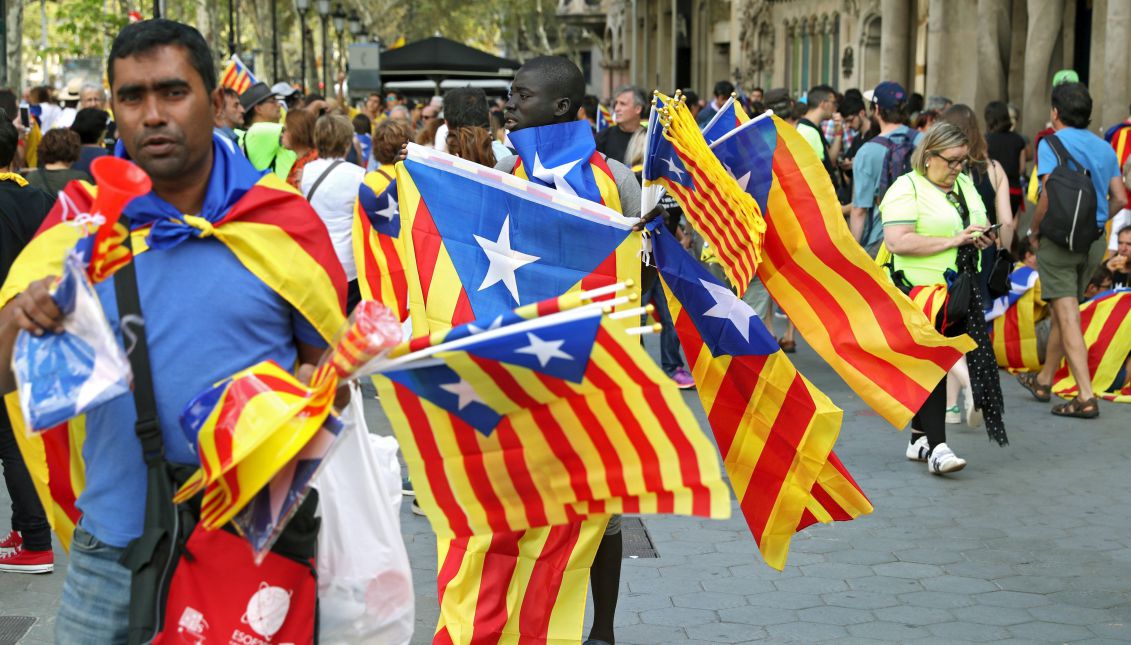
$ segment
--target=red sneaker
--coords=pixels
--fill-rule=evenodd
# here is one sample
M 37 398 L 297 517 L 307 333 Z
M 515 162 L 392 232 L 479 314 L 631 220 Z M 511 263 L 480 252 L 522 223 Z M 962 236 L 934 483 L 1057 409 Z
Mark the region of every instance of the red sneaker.
M 0 542 L 0 550 L 13 550 L 19 548 L 23 542 L 21 534 L 17 531 L 13 530 Z
M 30 551 L 19 548 L 10 553 L 0 557 L 0 572 L 29 573 L 51 573 L 53 569 L 54 556 L 53 551 Z

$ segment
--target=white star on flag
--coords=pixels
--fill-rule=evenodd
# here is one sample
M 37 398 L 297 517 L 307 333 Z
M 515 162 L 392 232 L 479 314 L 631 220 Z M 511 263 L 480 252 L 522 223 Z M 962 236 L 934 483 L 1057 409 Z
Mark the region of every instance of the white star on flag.
M 453 383 L 438 385 L 441 389 L 456 396 L 458 400 L 457 404 L 458 410 L 462 410 L 471 403 L 475 403 L 484 404 L 483 400 L 467 381 L 461 379 Z
M 547 167 L 543 166 L 538 154 L 536 152 L 534 163 L 533 176 L 542 181 L 553 184 L 556 189 L 571 195 L 576 195 L 576 191 L 567 183 L 565 176 L 581 161 L 580 159 L 553 167 Z
M 735 176 L 734 172 L 730 167 L 723 163 L 725 169 L 730 176 L 735 179 L 738 184 L 743 191 L 748 192 L 747 187 L 753 171 L 748 171 L 740 178 Z
M 393 199 L 391 195 L 386 194 L 385 199 L 387 200 L 387 204 L 385 208 L 379 209 L 376 213 L 377 215 L 390 221 L 399 214 L 399 208 L 397 200 Z
M 720 284 L 714 283 L 704 279 L 699 279 L 702 285 L 714 299 L 716 304 L 706 311 L 702 315 L 728 320 L 734 325 L 745 340 L 749 342 L 750 319 L 757 317 L 751 306 L 739 298 L 729 289 Z
M 476 334 L 497 329 L 502 326 L 502 315 L 498 315 L 485 329 L 479 327 L 473 323 L 468 323 L 468 329 L 474 334 Z
M 514 350 L 518 353 L 536 356 L 542 368 L 546 366 L 552 358 L 559 358 L 573 361 L 573 357 L 561 350 L 564 340 L 546 341 L 541 339 L 534 334 L 528 332 L 527 337 L 530 345 Z
M 677 182 L 682 182 L 683 178 L 684 171 L 677 167 L 673 158 L 671 157 L 667 157 L 663 160 L 667 163 L 669 173 L 674 173 L 677 177 Z
M 477 290 L 481 291 L 497 283 L 502 282 L 515 302 L 519 303 L 518 289 L 515 274 L 516 270 L 528 264 L 538 261 L 540 257 L 519 252 L 511 248 L 509 224 L 509 214 L 504 220 L 497 242 L 493 241 L 474 234 L 475 240 L 481 247 L 490 263 L 482 284 Z

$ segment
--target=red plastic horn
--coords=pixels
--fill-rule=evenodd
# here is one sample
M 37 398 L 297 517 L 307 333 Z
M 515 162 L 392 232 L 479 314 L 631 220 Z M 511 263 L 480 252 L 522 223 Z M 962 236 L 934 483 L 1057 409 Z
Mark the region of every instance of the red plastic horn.
M 104 156 L 96 159 L 91 163 L 90 169 L 98 188 L 97 195 L 91 208 L 92 214 L 101 214 L 105 219 L 106 226 L 102 226 L 96 234 L 96 242 L 100 242 L 109 234 L 125 206 L 129 201 L 150 191 L 152 186 L 151 180 L 142 169 L 130 161 L 112 156 Z

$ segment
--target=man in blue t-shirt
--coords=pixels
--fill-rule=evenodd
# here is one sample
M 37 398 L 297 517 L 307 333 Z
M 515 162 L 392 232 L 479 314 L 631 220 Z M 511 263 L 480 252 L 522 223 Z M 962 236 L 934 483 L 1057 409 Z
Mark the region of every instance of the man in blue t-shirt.
M 184 435 L 178 418 L 188 401 L 221 379 L 266 359 L 285 366 L 317 364 L 326 344 L 313 325 L 282 296 L 244 266 L 236 255 L 213 235 L 188 235 L 174 243 L 153 244 L 133 258 L 151 366 L 152 384 L 165 459 L 172 464 L 198 465 L 194 437 Z M 209 48 L 197 29 L 160 18 L 127 25 L 114 40 L 107 63 L 113 106 L 126 152 L 152 179 L 152 192 L 131 202 L 131 219 L 166 212 L 192 214 L 216 224 L 260 177 L 247 160 L 229 150 L 212 131 L 213 112 L 223 104 Z M 147 493 L 146 466 L 134 427 L 137 416 L 133 394 L 124 395 L 87 412 L 83 455 L 87 482 L 76 504 L 83 514 L 75 530 L 54 640 L 60 643 L 125 643 L 130 602 L 131 572 L 119 562 L 127 545 L 142 534 Z M 0 388 L 9 392 L 16 386 L 9 366 L 14 340 L 19 329 L 36 334 L 61 330 L 62 315 L 49 296 L 51 277 L 33 282 L 0 311 Z M 95 286 L 112 328 L 119 328 L 114 276 Z M 329 236 L 312 242 L 333 258 Z
M 889 149 L 886 143 L 907 141 L 915 145 L 922 135 L 907 126 L 906 93 L 902 86 L 892 81 L 885 81 L 876 86 L 872 98 L 874 113 L 880 126 L 879 134 L 861 146 L 854 157 L 852 166 L 853 194 L 849 225 L 853 236 L 874 256 L 883 238 L 883 228 L 879 220 L 879 212 L 876 206 L 884 198 L 880 190 Z M 897 177 L 889 177 L 888 186 Z
M 1045 363 L 1040 373 L 1019 375 L 1019 381 L 1040 401 L 1050 401 L 1052 379 L 1063 358 L 1078 386 L 1078 396 L 1071 401 L 1054 406 L 1052 414 L 1082 418 L 1093 418 L 1099 415 L 1098 401 L 1095 397 L 1087 364 L 1087 348 L 1081 331 L 1079 305 L 1090 278 L 1101 262 L 1107 244 L 1101 233 L 1088 249 L 1073 252 L 1048 240 L 1040 241 L 1039 228 L 1049 208 L 1047 192 L 1042 190 L 1028 236 L 1031 248 L 1036 249 L 1042 297 L 1051 304 L 1052 322 Z M 1056 137 L 1076 162 L 1089 172 L 1096 195 L 1095 226 L 1102 229 L 1111 215 L 1122 209 L 1127 200 L 1115 152 L 1105 141 L 1086 129 L 1091 119 L 1092 100 L 1085 85 L 1069 81 L 1055 86 L 1052 91 L 1051 119 Z M 1037 171 L 1043 186 L 1048 176 L 1059 164 L 1057 157 L 1046 137 L 1038 144 Z

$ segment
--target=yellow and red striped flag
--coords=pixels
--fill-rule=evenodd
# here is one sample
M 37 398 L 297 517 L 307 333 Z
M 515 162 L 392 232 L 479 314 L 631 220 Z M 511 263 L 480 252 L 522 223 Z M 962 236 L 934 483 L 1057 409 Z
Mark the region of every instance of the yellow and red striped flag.
M 1034 269 L 1019 264 L 1011 273 L 1011 293 L 995 299 L 986 315 L 987 321 L 992 322 L 991 336 L 997 364 L 1013 373 L 1037 371 L 1041 369 L 1036 332 L 1036 323 L 1047 315 L 1046 306 L 1041 297 L 1039 277 Z
M 607 222 L 616 228 L 620 214 L 615 182 L 606 166 L 595 163 L 591 150 L 579 154 L 573 167 L 587 165 L 599 192 L 601 204 L 579 199 L 567 191 L 558 191 L 410 145 L 408 161 L 398 165 L 398 189 L 413 335 L 422 336 L 481 318 L 490 319 L 514 308 L 568 293 L 640 278 L 639 243 L 621 223 L 623 233 L 610 237 L 608 230 L 591 237 L 589 224 Z M 587 585 L 587 571 L 605 526 L 602 520 L 569 525 L 578 532 L 577 540 L 547 539 L 547 534 L 565 532 L 565 527 L 532 529 L 510 540 L 495 541 L 491 536 L 478 536 L 455 542 L 439 538 L 440 570 L 468 571 L 457 578 L 439 577 L 440 621 L 435 642 L 470 643 L 478 607 L 488 612 L 506 611 L 508 616 L 553 616 L 551 627 L 567 631 L 541 631 L 538 637 L 549 642 L 580 641 Z M 543 254 L 522 247 L 519 231 L 509 229 L 509 222 L 520 223 L 518 214 L 500 212 L 498 199 L 486 200 L 482 187 L 471 186 L 452 204 L 441 192 L 445 184 L 455 187 L 476 177 L 491 177 L 490 184 L 506 186 L 502 203 L 508 203 L 517 194 L 553 204 L 559 212 L 537 222 L 525 221 L 522 226 L 561 236 L 562 247 L 539 262 L 554 268 L 553 281 L 529 280 L 530 264 L 515 267 L 514 284 L 518 298 L 479 299 L 494 290 L 496 297 L 511 293 L 509 271 L 497 282 L 488 279 L 490 263 L 484 254 L 477 265 L 467 263 L 466 249 L 485 251 L 480 239 L 494 250 L 511 241 L 523 260 Z M 558 570 L 567 562 L 575 574 L 562 577 L 559 585 L 547 587 L 544 594 L 521 593 L 522 574 L 511 578 L 509 584 L 477 585 L 481 558 L 491 562 L 512 560 L 515 556 Z M 470 232 L 474 223 L 479 240 L 460 235 L 443 240 L 434 217 L 441 208 Z M 411 175 L 451 167 L 437 182 L 419 188 Z M 572 253 L 579 243 L 585 245 L 577 257 L 560 262 L 551 258 Z M 452 561 L 470 553 L 462 566 Z M 527 292 L 527 286 L 542 286 L 542 291 Z M 607 249 L 598 260 L 596 248 Z M 504 222 L 508 224 L 506 239 L 502 236 Z M 466 270 L 457 271 L 457 260 Z M 591 145 L 592 133 L 584 132 Z
M 850 235 L 830 180 L 820 160 L 796 130 L 774 115 L 756 118 L 716 140 L 710 149 L 760 206 L 767 225 L 758 276 L 810 344 L 868 405 L 896 427 L 904 427 L 949 368 L 976 345 L 969 337 L 944 338 L 915 305 L 898 290 Z M 701 227 L 695 203 L 682 204 L 692 224 Z M 688 167 L 700 161 L 677 146 L 675 151 Z M 674 113 L 687 111 L 681 103 L 667 104 Z M 734 261 L 720 254 L 724 266 Z
M 1081 327 L 1088 350 L 1088 368 L 1096 395 L 1111 401 L 1131 403 L 1131 387 L 1113 383 L 1131 354 L 1131 290 L 1121 289 L 1100 294 L 1080 306 Z M 1062 362 L 1054 376 L 1052 392 L 1068 400 L 1078 395 L 1078 385 L 1068 369 L 1066 362 Z
M 669 310 L 695 378 L 698 393 L 742 511 L 767 564 L 779 570 L 784 567 L 792 534 L 813 522 L 852 519 L 873 509 L 869 501 L 831 452 L 841 426 L 842 410 L 799 374 L 752 309 L 702 267 L 656 221 L 650 228 L 654 258 L 668 297 Z
M 352 240 L 354 255 L 357 261 L 359 290 L 363 299 L 381 302 L 403 322 L 408 316 L 408 288 L 404 262 L 404 247 L 400 238 L 401 222 L 399 211 L 394 166 L 387 165 L 365 175 L 355 202 Z
M 237 93 L 242 94 L 252 85 L 258 82 L 255 76 L 236 54 L 232 54 L 228 63 L 220 74 L 220 86 L 230 88 L 236 91 Z

